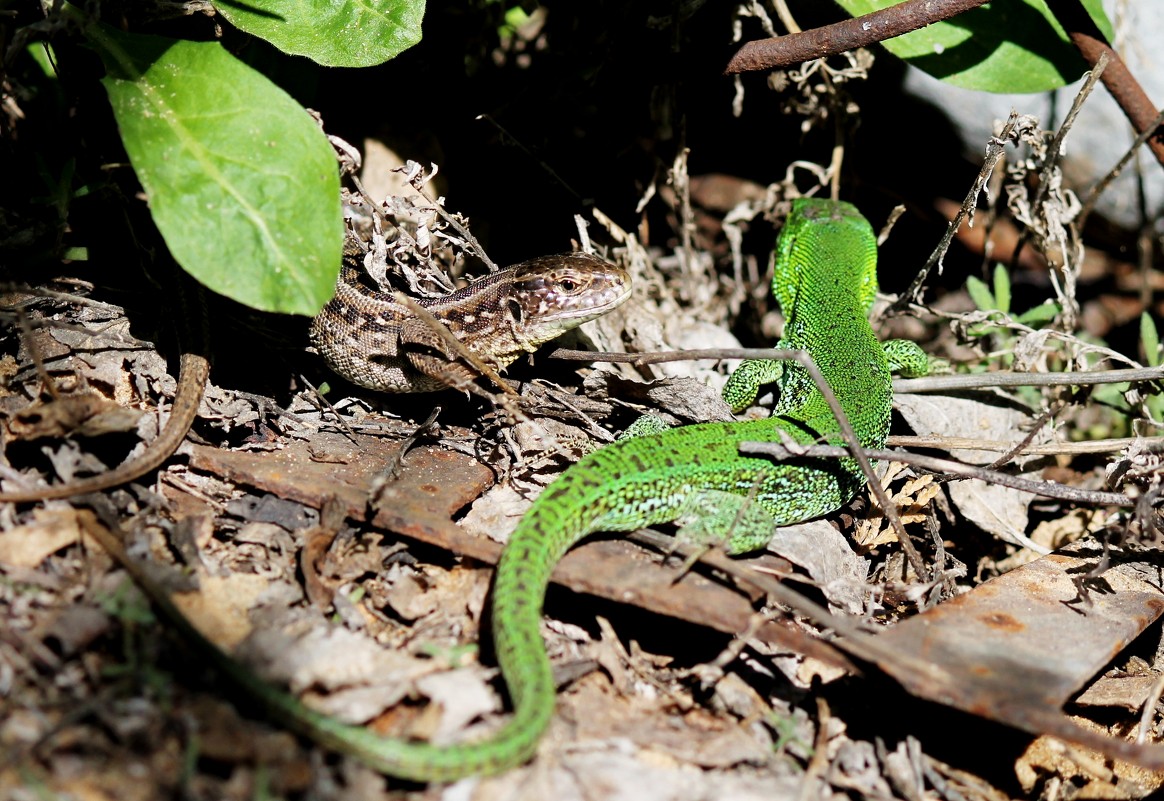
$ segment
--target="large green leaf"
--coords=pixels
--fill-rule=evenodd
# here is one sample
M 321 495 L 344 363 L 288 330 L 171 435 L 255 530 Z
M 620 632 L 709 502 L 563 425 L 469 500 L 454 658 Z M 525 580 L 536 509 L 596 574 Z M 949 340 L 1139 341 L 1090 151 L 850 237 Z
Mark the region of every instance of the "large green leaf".
M 152 216 L 177 262 L 207 287 L 258 309 L 314 315 L 331 295 L 340 264 L 343 232 L 337 164 L 332 149 L 315 121 L 285 92 L 212 42 L 200 43 L 124 33 L 94 23 L 85 30 L 106 65 L 105 85 L 128 156 L 148 197 Z
M 1078 79 L 1088 67 L 1042 0 L 996 0 L 953 18 L 881 43 L 888 51 L 939 79 L 964 88 L 1001 93 L 1025 93 L 1052 90 Z M 849 14 L 857 16 L 898 4 L 899 0 L 835 0 Z M 1083 5 L 1104 34 L 1110 38 L 1113 30 L 1098 0 L 1083 0 Z
M 214 0 L 215 9 L 239 29 L 266 40 L 284 52 L 305 56 L 325 66 L 350 67 L 374 66 L 390 59 L 420 41 L 422 20 L 425 8 L 424 0 Z

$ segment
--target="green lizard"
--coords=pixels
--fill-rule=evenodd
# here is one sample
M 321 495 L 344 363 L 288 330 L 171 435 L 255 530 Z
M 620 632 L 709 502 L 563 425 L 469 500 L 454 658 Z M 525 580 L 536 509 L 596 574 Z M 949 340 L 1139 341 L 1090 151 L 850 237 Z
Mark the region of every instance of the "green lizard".
M 772 417 L 762 420 L 692 425 L 625 439 L 585 456 L 545 490 L 517 526 L 498 563 L 492 598 L 493 634 L 498 661 L 514 707 L 513 717 L 488 740 L 444 747 L 382 737 L 307 709 L 289 694 L 274 689 L 218 651 L 217 662 L 285 724 L 342 753 L 349 754 L 390 775 L 420 781 L 449 781 L 472 775 L 503 772 L 530 759 L 555 710 L 555 684 L 539 630 L 543 598 L 552 569 L 569 548 L 593 531 L 622 531 L 694 517 L 698 534 L 726 538 L 730 552 L 738 553 L 764 546 L 776 527 L 827 514 L 848 500 L 863 483 L 856 461 L 800 458 L 780 463 L 739 454 L 738 444 L 745 441 L 840 442 L 837 422 L 801 365 L 792 362 L 780 369 L 763 362 L 745 362 L 726 389 L 734 406 L 745 405 L 756 396 L 760 382 L 779 377 L 782 392 Z M 891 362 L 865 316 L 876 292 L 876 244 L 870 225 L 851 204 L 823 200 L 796 200 L 774 253 L 773 290 L 787 318 L 781 346 L 808 350 L 836 395 L 864 447 L 882 447 L 887 436 L 891 409 Z M 926 371 L 925 355 L 912 343 L 896 342 L 888 349 L 913 373 Z

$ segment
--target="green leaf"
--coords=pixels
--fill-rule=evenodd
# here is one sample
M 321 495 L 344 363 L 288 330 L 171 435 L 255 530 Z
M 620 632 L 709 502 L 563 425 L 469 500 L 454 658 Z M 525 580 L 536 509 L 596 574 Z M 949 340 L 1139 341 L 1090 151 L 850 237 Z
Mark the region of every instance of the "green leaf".
M 37 42 L 28 46 L 27 50 L 31 58 L 43 72 L 46 77 L 55 80 L 57 79 L 55 64 L 57 60 L 50 42 Z
M 1044 0 L 996 0 L 952 18 L 881 43 L 889 52 L 943 81 L 964 88 L 997 93 L 1027 93 L 1047 91 L 1075 81 L 1086 71 L 1087 66 L 1047 7 Z M 836 0 L 850 15 L 857 16 L 897 4 L 901 0 Z M 1101 0 L 1082 0 L 1086 10 L 1106 37 L 1112 38 L 1112 27 L 1101 6 Z
M 1036 306 L 1017 316 L 1016 321 L 1022 324 L 1035 327 L 1051 321 L 1060 313 L 1061 309 L 1057 303 L 1051 302 L 1046 302 Z
M 177 263 L 207 287 L 260 310 L 312 315 L 331 297 L 340 265 L 343 231 L 337 166 L 333 151 L 316 122 L 288 94 L 212 42 L 201 43 L 125 33 L 94 23 L 85 30 L 106 65 L 105 85 L 129 158 L 148 197 L 153 218 Z
M 975 304 L 980 311 L 996 311 L 996 306 L 994 297 L 987 285 L 981 280 L 974 276 L 968 276 L 966 284 L 966 288 L 968 293 Z
M 265 40 L 284 52 L 307 57 L 322 65 L 340 67 L 362 67 L 378 65 L 392 58 L 420 41 L 422 20 L 425 8 L 424 0 L 215 0 L 214 5 L 217 11 L 239 29 Z
M 996 303 L 996 308 L 1005 314 L 1009 314 L 1011 301 L 1011 287 L 1009 279 L 1009 275 L 1004 265 L 1000 263 L 996 263 L 993 278 L 994 296 Z
M 1140 320 L 1140 337 L 1146 362 L 1149 367 L 1159 366 L 1161 362 L 1160 345 L 1158 333 L 1155 323 L 1147 312 L 1142 312 Z

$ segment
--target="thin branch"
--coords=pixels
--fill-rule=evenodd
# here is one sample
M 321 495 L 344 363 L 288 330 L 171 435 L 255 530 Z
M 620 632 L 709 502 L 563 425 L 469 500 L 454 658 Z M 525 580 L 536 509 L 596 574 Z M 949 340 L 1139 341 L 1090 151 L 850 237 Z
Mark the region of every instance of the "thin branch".
M 1164 132 L 1157 124 L 1153 125 L 1158 110 L 1129 70 L 1126 64 L 1114 50 L 1079 0 L 1048 0 L 1046 4 L 1089 66 L 1094 67 L 1105 53 L 1110 61 L 1102 77 L 1103 83 L 1138 133 L 1149 132 L 1148 144 L 1159 163 L 1164 167 Z
M 488 378 L 510 398 L 520 397 L 517 391 L 488 364 L 453 335 L 443 323 L 413 299 L 401 292 L 396 292 L 392 294 L 396 301 L 405 307 L 428 326 L 445 344 L 450 350 L 478 370 L 480 374 Z M 450 375 L 448 384 L 456 389 L 469 391 L 506 408 L 510 413 L 518 413 L 517 409 L 502 396 L 497 396 L 486 392 L 471 381 L 463 382 Z
M 894 383 L 894 390 L 898 392 L 927 392 L 995 387 L 1028 386 L 1085 386 L 1103 384 L 1163 380 L 1164 376 L 1164 365 L 1158 367 L 1148 368 L 1097 371 L 1037 373 L 1005 372 L 930 376 L 913 379 L 897 379 Z
M 730 60 L 724 71 L 724 75 L 782 67 L 863 47 L 913 31 L 983 5 L 988 0 L 945 0 L 941 3 L 930 0 L 907 0 L 891 7 L 822 27 L 780 37 L 752 41 L 744 44 Z
M 1046 497 L 1080 503 L 1134 507 L 1136 500 L 1124 494 L 1080 489 L 1052 482 L 1028 479 L 951 460 L 885 449 L 866 449 L 864 454 L 870 458 L 903 462 L 926 470 L 962 478 L 974 478 Z M 832 457 L 841 458 L 851 455 L 847 448 L 820 445 L 791 448 L 778 443 L 766 442 L 740 443 L 740 452 L 752 455 L 765 455 L 780 459 L 808 457 Z
M 76 305 L 90 307 L 124 316 L 124 307 L 99 301 L 86 296 L 13 282 L 0 282 L 0 294 L 30 295 L 34 297 L 25 299 L 21 303 L 26 303 L 37 298 L 45 298 L 57 300 Z M 91 285 L 86 284 L 86 289 L 92 289 Z
M 894 392 L 926 392 L 1012 386 L 1081 386 L 1116 383 L 1164 380 L 1164 364 L 1159 367 L 1115 370 L 1039 373 L 1004 372 L 931 376 L 913 379 L 894 379 Z M 741 359 L 780 359 L 789 351 L 767 348 L 713 348 L 639 353 L 635 354 L 558 349 L 550 353 L 550 357 L 569 360 L 632 364 L 638 366 L 658 363 L 678 361 Z
M 967 218 L 972 219 L 979 195 L 1005 151 L 1005 144 L 1011 140 L 1019 120 L 1017 113 L 1012 111 L 1007 121 L 997 136 L 993 136 L 988 140 L 985 157 L 981 168 L 971 188 L 965 197 L 957 214 L 947 227 L 946 231 L 930 256 L 908 288 L 888 309 L 886 313 L 896 313 L 902 311 L 910 302 L 920 301 L 921 290 L 931 270 L 936 265 L 941 275 L 942 261 L 956 233 Z
M 1097 62 L 1089 72 L 1083 84 L 1075 96 L 1068 113 L 1056 133 L 1046 152 L 1035 197 L 1032 203 L 1032 208 L 1037 209 L 1041 204 L 1052 183 L 1053 172 L 1058 163 L 1064 140 L 1072 127 L 1084 103 L 1093 90 L 1096 83 L 1101 80 L 1111 59 L 1107 55 L 1101 53 Z
M 1113 181 L 1120 175 L 1127 165 L 1135 156 L 1139 148 L 1153 136 L 1164 122 L 1164 110 L 1161 110 L 1156 116 L 1148 127 L 1143 131 L 1139 133 L 1131 145 L 1114 167 L 1102 178 L 1096 183 L 1083 203 L 1076 220 L 1076 226 L 1081 231 L 1099 199 Z
M 434 163 L 432 173 L 426 173 L 420 164 L 410 159 L 403 165 L 392 170 L 402 174 L 410 185 L 417 193 L 431 204 L 434 211 L 463 238 L 467 249 L 474 253 L 485 263 L 492 273 L 500 269 L 491 259 L 481 244 L 456 215 L 450 214 L 444 207 L 442 202 L 429 196 L 426 191 L 427 184 L 437 176 L 437 168 Z
M 887 645 L 864 629 L 860 618 L 834 615 L 824 607 L 795 590 L 787 583 L 760 572 L 746 563 L 727 557 L 721 550 L 713 549 L 696 554 L 693 546 L 656 533 L 644 530 L 635 533 L 629 538 L 665 553 L 677 553 L 684 556 L 696 555 L 702 563 L 755 587 L 766 593 L 774 600 L 820 626 L 829 629 L 843 638 L 842 646 L 848 653 L 875 664 L 903 665 L 903 670 L 916 671 L 918 675 L 938 681 L 949 681 L 943 670 L 919 655 L 907 653 Z
M 864 457 L 861 444 L 839 401 L 807 350 L 769 349 L 717 349 L 636 354 L 597 354 L 592 352 L 559 350 L 550 355 L 561 358 L 576 359 L 581 355 L 585 358 L 598 361 L 631 362 L 638 365 L 695 358 L 741 358 L 795 361 L 803 366 L 818 388 L 837 422 L 850 454 L 859 464 L 872 492 L 885 511 L 915 572 L 923 578 L 928 577 L 928 570 L 910 541 L 894 505 L 890 503 L 868 459 Z
M 1067 403 L 1057 400 L 1052 407 L 1042 412 L 1034 423 L 1030 425 L 1027 433 L 1022 440 L 1006 451 L 1002 455 L 985 467 L 990 470 L 999 470 L 1020 455 L 1028 453 L 1032 443 L 1043 430 L 1046 425 L 1053 417 L 1056 412 L 1062 410 Z
M 324 423 L 324 410 L 328 410 L 347 434 L 350 441 L 354 444 L 358 444 L 355 433 L 348 423 L 331 402 L 311 381 L 301 374 L 300 379 L 310 391 L 309 400 L 317 401 L 320 414 L 320 423 Z M 249 399 L 253 402 L 260 397 L 252 395 Z M 280 409 L 285 414 L 285 410 Z
M 1155 717 L 1157 706 L 1164 692 L 1164 675 L 1160 675 L 1153 683 L 1148 695 L 1142 703 L 1140 718 L 1136 727 L 1135 744 L 1141 746 L 1145 744 L 1147 734 Z
M 786 350 L 781 356 L 767 357 L 779 360 L 793 360 L 799 362 L 809 374 L 824 398 L 837 422 L 847 447 L 841 450 L 849 452 L 860 466 L 871 491 L 881 506 L 898 536 L 903 551 L 919 577 L 926 579 L 930 574 L 907 534 L 896 507 L 889 498 L 864 451 L 839 400 L 819 370 L 810 353 L 802 350 Z M 778 352 L 782 349 L 772 349 Z
M 1106 54 L 1101 54 L 1093 69 L 1089 71 L 1083 84 L 1075 96 L 1068 114 L 1056 132 L 1044 155 L 1035 196 L 1030 205 L 1032 215 L 1041 216 L 1049 223 L 1047 209 L 1044 205 L 1047 193 L 1054 184 L 1053 179 L 1059 165 L 1063 142 L 1074 123 L 1085 102 L 1102 76 L 1110 60 Z M 1060 323 L 1064 330 L 1073 330 L 1078 309 L 1072 290 L 1063 295 L 1063 314 Z M 1073 283 L 1070 249 L 1065 238 L 1060 243 L 1062 247 L 1061 264 L 1055 265 L 1056 260 L 1050 258 L 1044 246 L 1043 253 L 1051 267 L 1059 266 L 1069 283 Z M 1017 271 L 1020 255 L 1035 233 L 1035 228 L 1029 225 L 1022 229 L 1012 254 L 1011 265 L 1012 272 Z M 1078 238 L 1074 232 L 1082 230 L 1076 227 L 1069 229 L 1071 233 L 1064 232 L 1064 237 Z M 1059 284 L 1052 269 L 1050 277 L 1057 291 Z
M 23 310 L 23 306 L 13 306 L 7 309 L 0 309 L 0 321 L 9 322 L 15 321 L 29 335 L 35 331 L 43 330 L 62 331 L 85 335 L 90 339 L 99 341 L 91 344 L 81 343 L 74 346 L 74 351 L 88 353 L 109 350 L 146 350 L 155 348 L 151 343 L 112 329 L 124 325 L 124 317 L 97 323 L 81 324 L 67 323 L 57 320 L 43 317 L 35 319 L 28 318 Z M 46 361 L 51 364 L 76 354 L 70 352 L 50 356 Z M 22 316 L 26 322 L 22 322 Z
M 1024 455 L 1073 455 L 1120 452 L 1138 441 L 1149 452 L 1164 452 L 1164 437 L 1140 438 L 1129 437 L 1073 442 L 1058 442 L 1028 445 L 1023 451 Z M 887 440 L 887 447 L 916 448 L 926 448 L 946 450 L 974 450 L 1004 452 L 1014 449 L 1016 443 L 1005 441 L 987 440 L 959 437 L 891 435 Z
M 790 33 L 800 33 L 802 30 L 791 14 L 790 10 L 788 9 L 786 0 L 774 0 L 773 4 L 777 15 L 781 22 Z

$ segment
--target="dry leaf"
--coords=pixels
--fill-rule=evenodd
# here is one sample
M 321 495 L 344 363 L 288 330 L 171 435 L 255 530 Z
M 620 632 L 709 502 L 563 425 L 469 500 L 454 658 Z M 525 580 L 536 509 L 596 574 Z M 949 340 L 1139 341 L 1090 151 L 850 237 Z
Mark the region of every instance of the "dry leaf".
M 252 628 L 249 618 L 249 614 L 257 599 L 270 583 L 269 579 L 258 575 L 237 573 L 224 576 L 201 576 L 199 591 L 173 594 L 172 600 L 182 613 L 204 636 L 224 650 L 229 652 L 249 635 Z
M 31 522 L 0 534 L 0 565 L 15 567 L 37 568 L 48 556 L 79 540 L 81 533 L 74 508 L 41 508 L 34 512 Z

